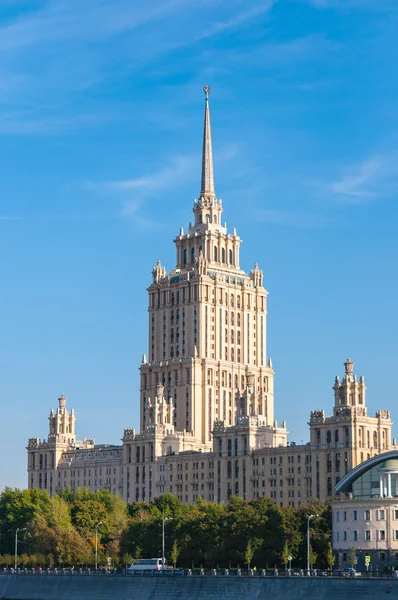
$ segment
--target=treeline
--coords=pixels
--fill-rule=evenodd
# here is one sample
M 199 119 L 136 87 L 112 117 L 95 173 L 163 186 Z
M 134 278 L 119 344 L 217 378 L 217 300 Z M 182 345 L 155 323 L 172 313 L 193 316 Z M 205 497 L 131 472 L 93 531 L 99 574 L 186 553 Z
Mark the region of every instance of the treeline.
M 92 566 L 95 562 L 95 532 L 98 531 L 98 565 L 106 565 L 109 557 L 113 566 L 122 567 L 134 558 L 152 558 L 161 556 L 162 542 L 162 524 L 164 518 L 166 557 L 169 563 L 188 568 L 204 566 L 224 568 L 251 565 L 260 568 L 286 565 L 289 556 L 293 557 L 292 565 L 298 567 L 306 566 L 306 536 L 308 515 L 319 515 L 311 521 L 311 564 L 324 569 L 334 564 L 331 543 L 331 510 L 327 504 L 319 502 L 302 504 L 301 508 L 279 507 L 267 497 L 248 502 L 236 497 L 227 505 L 199 501 L 195 504 L 184 505 L 173 495 L 165 494 L 150 503 L 136 502 L 127 507 L 121 497 L 104 490 L 93 493 L 83 488 L 74 493 L 70 488 L 51 498 L 47 492 L 36 490 L 22 490 L 6 488 L 0 495 L 0 564 L 7 566 L 14 563 L 15 531 L 19 528 L 18 556 L 20 566 Z

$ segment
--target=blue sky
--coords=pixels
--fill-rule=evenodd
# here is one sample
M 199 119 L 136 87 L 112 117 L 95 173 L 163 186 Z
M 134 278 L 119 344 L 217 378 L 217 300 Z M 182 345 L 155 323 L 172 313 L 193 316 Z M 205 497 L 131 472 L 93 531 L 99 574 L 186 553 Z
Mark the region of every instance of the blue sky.
M 225 221 L 244 239 L 240 263 L 248 271 L 258 260 L 269 294 L 268 349 L 276 371 L 276 417 L 287 421 L 291 441 L 309 440 L 307 422 L 311 409 L 332 410 L 334 376 L 343 372 L 343 361 L 350 356 L 367 382 L 369 412 L 386 407 L 397 417 L 395 373 L 397 356 L 398 88 L 398 6 L 395 0 L 267 0 L 257 1 L 177 0 L 145 2 L 141 0 L 0 0 L 0 398 L 1 402 L 0 485 L 26 486 L 26 439 L 47 436 L 48 414 L 62 392 L 76 411 L 78 437 L 94 436 L 97 442 L 118 443 L 125 427 L 138 426 L 138 367 L 147 343 L 146 288 L 151 280 L 151 268 L 160 257 L 169 269 L 174 266 L 173 236 L 191 220 L 193 200 L 199 193 L 201 140 L 203 119 L 203 84 L 210 84 L 216 191 L 223 200 Z

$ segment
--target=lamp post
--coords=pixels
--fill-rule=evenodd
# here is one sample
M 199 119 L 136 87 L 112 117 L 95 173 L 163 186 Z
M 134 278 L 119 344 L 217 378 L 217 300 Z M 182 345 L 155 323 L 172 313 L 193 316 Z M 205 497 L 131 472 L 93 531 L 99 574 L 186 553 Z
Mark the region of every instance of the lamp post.
M 14 567 L 15 571 L 17 570 L 18 554 L 18 532 L 21 531 L 26 531 L 26 528 L 17 528 L 15 534 L 15 556 Z
M 311 516 L 310 514 L 307 520 L 307 571 L 310 572 L 310 521 L 315 518 L 319 516 L 320 515 L 316 515 L 312 514 Z
M 173 520 L 169 517 L 165 517 L 164 510 L 163 508 L 162 517 L 162 573 L 164 572 L 165 558 L 165 522 L 171 520 Z
M 97 523 L 95 527 L 95 571 L 97 574 L 98 560 L 98 527 L 103 524 L 102 520 L 101 522 Z

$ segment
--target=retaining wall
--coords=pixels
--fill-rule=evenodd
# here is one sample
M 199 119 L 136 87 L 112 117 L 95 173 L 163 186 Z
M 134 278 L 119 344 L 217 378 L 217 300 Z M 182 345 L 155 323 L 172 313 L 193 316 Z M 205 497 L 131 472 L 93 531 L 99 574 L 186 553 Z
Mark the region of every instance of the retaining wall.
M 184 577 L 138 577 L 130 578 L 114 576 L 90 576 L 14 575 L 0 575 L 0 598 L 6 600 L 269 600 L 332 600 L 379 599 L 386 598 L 398 600 L 398 580 L 366 580 L 342 578 L 272 578 Z

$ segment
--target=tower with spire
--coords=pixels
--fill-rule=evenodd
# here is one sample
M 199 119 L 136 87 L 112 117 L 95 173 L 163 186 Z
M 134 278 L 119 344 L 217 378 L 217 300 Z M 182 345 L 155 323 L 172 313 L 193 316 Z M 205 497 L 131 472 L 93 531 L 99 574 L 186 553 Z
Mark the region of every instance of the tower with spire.
M 273 379 L 274 373 L 266 353 L 267 292 L 263 286 L 263 274 L 256 263 L 249 275 L 240 268 L 240 240 L 235 228 L 228 232 L 226 223 L 222 222 L 223 206 L 215 191 L 213 157 L 209 102 L 210 86 L 204 86 L 205 101 L 200 195 L 193 203 L 194 221 L 190 222 L 186 231 L 182 228 L 174 241 L 176 248 L 176 266 L 168 272 L 159 260 L 152 274 L 152 283 L 149 288 L 149 339 L 147 356 L 141 366 L 141 432 L 150 426 L 156 387 L 160 382 L 164 389 L 165 401 L 173 404 L 173 425 L 177 431 L 184 431 L 192 437 L 192 447 L 200 446 L 205 450 L 211 447 L 213 423 L 222 420 L 226 426 L 232 426 L 243 413 L 254 416 L 258 415 L 267 425 L 272 426 L 274 421 Z

